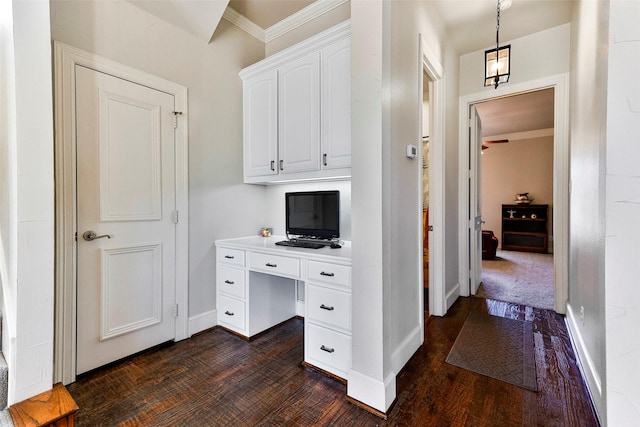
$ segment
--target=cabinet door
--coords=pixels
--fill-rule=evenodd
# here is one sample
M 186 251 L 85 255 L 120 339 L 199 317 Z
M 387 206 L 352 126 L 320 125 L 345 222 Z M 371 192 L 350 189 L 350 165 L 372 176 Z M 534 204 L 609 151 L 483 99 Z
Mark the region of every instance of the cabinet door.
M 244 155 L 244 176 L 250 176 L 277 175 L 278 156 L 277 85 L 277 70 L 273 70 L 244 82 L 243 95 L 243 133 Z
M 351 73 L 350 40 L 349 38 L 324 49 L 321 54 L 321 79 L 322 83 L 321 104 L 321 131 L 322 163 L 323 169 L 331 169 L 351 167 Z
M 320 105 L 319 53 L 314 53 L 282 66 L 279 70 L 279 139 L 280 173 L 315 171 L 320 170 L 320 131 L 319 127 Z

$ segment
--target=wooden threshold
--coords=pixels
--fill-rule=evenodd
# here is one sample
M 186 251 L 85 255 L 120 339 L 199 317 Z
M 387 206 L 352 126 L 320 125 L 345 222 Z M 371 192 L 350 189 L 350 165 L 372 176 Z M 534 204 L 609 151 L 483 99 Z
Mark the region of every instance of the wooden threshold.
M 76 403 L 62 383 L 56 383 L 52 389 L 10 406 L 9 410 L 15 426 L 20 427 L 54 426 L 58 427 L 71 426 L 75 426 L 75 413 L 80 409 Z

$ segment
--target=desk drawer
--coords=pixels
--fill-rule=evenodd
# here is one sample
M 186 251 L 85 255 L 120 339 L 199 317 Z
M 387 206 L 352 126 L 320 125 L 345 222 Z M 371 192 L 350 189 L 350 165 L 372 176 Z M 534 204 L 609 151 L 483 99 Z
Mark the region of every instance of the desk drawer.
M 309 323 L 308 328 L 308 346 L 309 344 L 308 353 L 309 357 L 347 373 L 351 367 L 351 336 L 337 332 Z
M 226 266 L 219 263 L 217 267 L 218 271 L 218 280 L 217 285 L 220 291 L 221 292 L 245 299 L 245 270 Z
M 307 285 L 307 315 L 310 320 L 319 322 L 345 330 L 345 332 L 351 332 L 351 297 L 350 293 L 327 288 L 311 284 Z
M 294 258 L 269 254 L 257 253 L 251 253 L 250 262 L 250 269 L 253 270 L 275 275 L 296 278 L 300 278 L 300 261 L 298 258 Z
M 245 266 L 245 251 L 241 250 L 221 247 L 217 247 L 217 258 L 218 262 L 240 266 Z
M 219 295 L 218 308 L 218 317 L 219 323 L 230 326 L 238 332 L 244 333 L 245 327 L 245 303 L 232 298 L 227 297 L 223 295 Z
M 334 284 L 337 285 L 341 285 L 349 287 L 351 286 L 351 267 L 347 266 L 329 263 L 314 261 L 308 261 L 308 280 Z

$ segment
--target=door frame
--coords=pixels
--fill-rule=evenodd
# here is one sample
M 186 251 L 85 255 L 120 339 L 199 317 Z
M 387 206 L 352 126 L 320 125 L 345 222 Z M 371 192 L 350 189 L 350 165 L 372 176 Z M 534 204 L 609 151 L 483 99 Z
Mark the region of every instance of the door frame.
M 55 251 L 55 289 L 54 382 L 72 383 L 76 379 L 76 322 L 77 308 L 76 304 L 77 266 L 76 227 L 77 223 L 75 89 L 75 66 L 79 65 L 173 95 L 175 99 L 175 109 L 183 114 L 176 115 L 177 125 L 175 133 L 176 208 L 181 219 L 176 225 L 176 302 L 179 308 L 175 326 L 175 341 L 188 338 L 188 134 L 187 105 L 187 88 L 183 86 L 60 42 L 53 41 L 54 67 L 55 180 Z
M 445 179 L 445 152 L 444 148 L 445 110 L 445 91 L 444 70 L 437 57 L 421 35 L 419 35 L 419 62 L 420 66 L 419 81 L 419 137 L 418 142 L 419 152 L 422 157 L 422 140 L 423 80 L 425 73 L 429 80 L 430 118 L 429 153 L 429 221 L 433 228 L 429 237 L 429 315 L 444 316 L 448 309 L 447 296 L 445 290 L 445 246 L 444 231 L 445 203 L 444 191 Z M 419 276 L 420 296 L 424 289 L 422 257 L 420 255 Z M 423 190 L 422 183 L 422 168 L 420 164 L 418 175 L 419 192 L 421 199 Z M 423 247 L 422 238 L 424 231 L 420 220 L 419 247 Z M 424 327 L 424 310 L 421 308 L 420 319 L 422 330 Z
M 470 296 L 469 252 L 468 223 L 466 215 L 469 206 L 468 175 L 469 158 L 468 139 L 468 112 L 471 105 L 487 100 L 550 88 L 554 88 L 554 164 L 553 195 L 554 281 L 554 308 L 557 313 L 565 314 L 568 297 L 568 277 L 569 255 L 568 244 L 569 230 L 569 72 L 516 84 L 501 85 L 498 89 L 492 89 L 459 97 L 459 154 L 458 193 L 459 199 L 458 237 L 459 279 L 461 296 Z

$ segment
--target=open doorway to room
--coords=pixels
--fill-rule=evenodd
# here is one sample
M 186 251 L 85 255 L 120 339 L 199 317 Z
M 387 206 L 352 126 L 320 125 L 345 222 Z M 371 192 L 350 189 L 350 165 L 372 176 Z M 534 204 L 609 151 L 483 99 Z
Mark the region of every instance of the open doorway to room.
M 482 265 L 481 284 L 475 296 L 553 310 L 554 306 L 553 212 L 554 200 L 554 87 L 485 101 L 475 104 L 482 123 L 481 187 L 482 237 Z
M 430 125 L 429 80 L 428 75 L 423 70 L 422 81 L 422 144 L 422 192 L 421 196 L 422 200 L 422 226 L 423 234 L 422 238 L 423 274 L 423 294 L 424 302 L 425 322 L 429 316 L 429 216 L 429 133 Z

